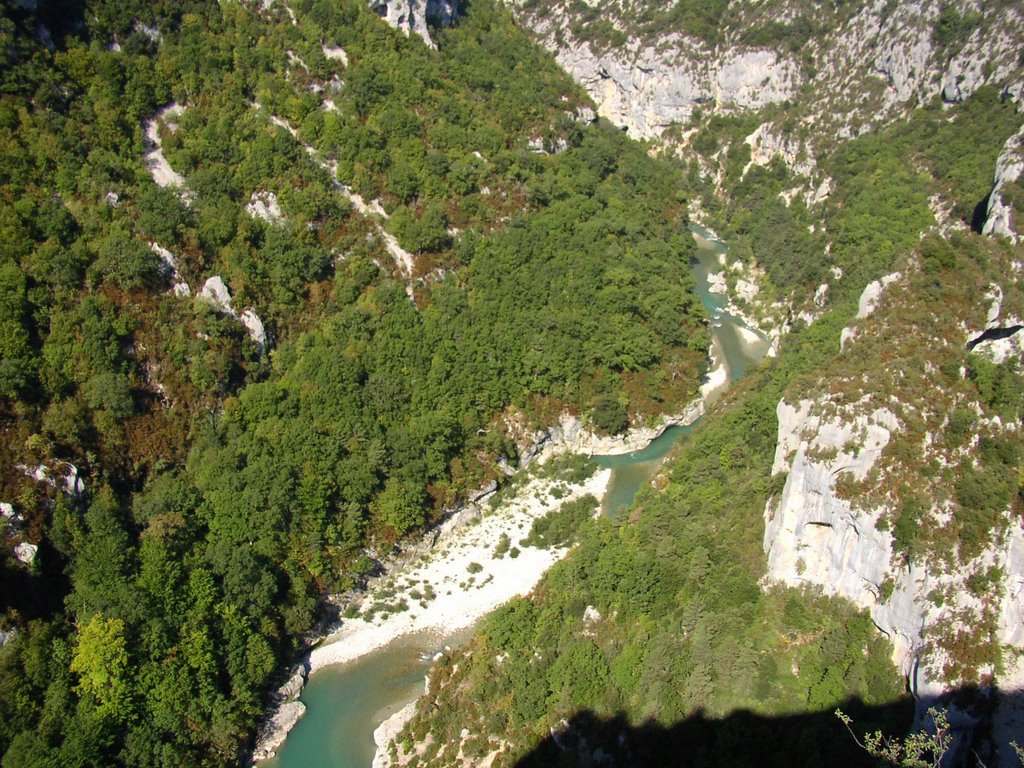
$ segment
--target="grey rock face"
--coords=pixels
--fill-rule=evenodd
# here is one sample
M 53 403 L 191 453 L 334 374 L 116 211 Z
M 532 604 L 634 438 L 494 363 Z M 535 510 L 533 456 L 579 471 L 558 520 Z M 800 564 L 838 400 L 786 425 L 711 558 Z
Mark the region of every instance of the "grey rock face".
M 199 298 L 212 304 L 218 311 L 231 317 L 239 320 L 246 329 L 247 333 L 253 340 L 261 353 L 266 350 L 267 340 L 265 328 L 261 320 L 253 308 L 246 308 L 239 317 L 232 305 L 232 298 L 226 285 L 221 277 L 216 275 L 207 279 L 200 292 Z
M 301 701 L 291 701 L 280 706 L 265 727 L 259 738 L 252 760 L 256 762 L 275 756 L 277 750 L 283 743 L 288 733 L 305 712 L 306 708 Z
M 512 6 L 520 21 L 531 30 L 596 102 L 600 114 L 640 138 L 658 138 L 669 125 L 689 123 L 694 110 L 756 110 L 791 99 L 813 107 L 812 125 L 832 137 L 851 138 L 872 124 L 884 123 L 899 116 L 907 104 L 924 104 L 940 94 L 948 104 L 961 101 L 986 83 L 998 83 L 1017 99 L 1021 91 L 1020 47 L 1024 38 L 1024 16 L 1019 8 L 1009 7 L 988 11 L 985 20 L 957 52 L 938 50 L 932 34 L 942 5 L 941 0 L 921 0 L 893 5 L 885 0 L 875 0 L 829 33 L 812 38 L 800 53 L 816 63 L 808 68 L 785 45 L 756 47 L 728 42 L 712 47 L 695 38 L 670 33 L 653 41 L 630 43 L 598 52 L 589 43 L 574 39 L 569 31 L 571 18 L 561 4 L 549 1 L 541 13 L 519 1 Z M 724 30 L 723 40 L 735 40 L 737 30 Z
M 289 732 L 303 715 L 306 709 L 305 705 L 298 699 L 308 677 L 308 669 L 303 665 L 297 668 L 287 682 L 280 687 L 275 694 L 270 716 L 261 729 L 252 758 L 254 763 L 273 757 L 284 742 Z
M 457 7 L 454 0 L 368 0 L 369 8 L 378 14 L 391 26 L 408 34 L 417 33 L 429 47 L 436 47 L 429 33 L 427 20 L 441 26 L 450 26 L 457 17 Z
M 893 662 L 907 677 L 913 693 L 926 703 L 944 692 L 941 671 L 946 660 L 944 651 L 926 643 L 930 628 L 952 624 L 969 629 L 972 616 L 980 614 L 981 602 L 969 589 L 964 578 L 974 564 L 998 567 L 1004 575 L 997 630 L 1001 643 L 1019 648 L 1024 644 L 1024 615 L 1020 606 L 1024 587 L 1024 529 L 1018 521 L 1011 522 L 1004 540 L 995 542 L 974 561 L 949 569 L 925 559 L 906 562 L 894 557 L 893 535 L 874 524 L 887 510 L 855 508 L 836 491 L 836 479 L 843 471 L 865 478 L 890 437 L 902 427 L 889 411 L 825 417 L 817 414 L 820 405 L 808 400 L 793 406 L 781 400 L 777 409 L 779 432 L 773 474 L 787 473 L 782 495 L 766 504 L 764 548 L 768 558 L 767 580 L 798 586 L 807 584 L 819 586 L 825 593 L 843 596 L 870 612 L 873 621 L 894 645 Z M 1000 686 L 1013 691 L 1023 677 L 1010 669 L 999 677 Z M 939 589 L 948 596 L 941 606 L 928 597 Z M 861 444 L 857 454 L 845 453 L 855 440 Z
M 1001 193 L 1003 187 L 1008 183 L 1016 181 L 1024 174 L 1024 127 L 1007 141 L 997 160 L 994 178 L 994 187 L 989 199 L 986 220 L 982 230 L 984 234 L 1002 235 L 1016 242 L 1019 236 L 1013 224 L 1011 207 L 1004 202 Z
M 669 61 L 661 51 L 650 47 L 613 52 L 597 56 L 587 44 L 554 49 L 559 62 L 596 102 L 599 114 L 615 124 L 626 128 L 636 138 L 655 138 L 672 124 L 688 122 L 695 108 L 708 104 L 758 108 L 790 98 L 798 84 L 797 64 L 770 51 L 756 50 L 714 56 L 707 53 L 699 44 L 684 38 L 672 38 L 672 49 L 684 52 Z M 542 36 L 552 34 L 557 22 L 553 21 L 537 30 Z

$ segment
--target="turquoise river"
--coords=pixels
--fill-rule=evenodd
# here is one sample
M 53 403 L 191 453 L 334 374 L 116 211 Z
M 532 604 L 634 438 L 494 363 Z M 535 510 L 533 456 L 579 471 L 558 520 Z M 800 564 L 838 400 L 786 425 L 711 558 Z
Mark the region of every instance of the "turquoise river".
M 321 670 L 309 680 L 301 696 L 308 710 L 291 732 L 276 757 L 261 764 L 265 768 L 370 768 L 375 750 L 372 732 L 382 721 L 422 693 L 425 675 L 435 652 L 447 645 L 457 645 L 468 633 L 456 636 L 410 635 L 396 639 L 393 643 L 351 663 Z M 739 378 L 768 352 L 768 341 L 746 328 L 740 320 L 724 311 L 724 297 L 710 292 L 709 275 L 722 269 L 720 255 L 726 251 L 723 242 L 711 239 L 703 229 L 693 227 L 698 249 L 693 268 L 698 288 L 698 294 L 712 318 L 713 351 L 725 367 L 728 382 Z M 614 515 L 629 505 L 642 484 L 649 481 L 670 449 L 692 429 L 693 425 L 669 428 L 642 450 L 615 456 L 594 456 L 599 465 L 612 469 L 612 477 L 602 506 L 607 514 Z

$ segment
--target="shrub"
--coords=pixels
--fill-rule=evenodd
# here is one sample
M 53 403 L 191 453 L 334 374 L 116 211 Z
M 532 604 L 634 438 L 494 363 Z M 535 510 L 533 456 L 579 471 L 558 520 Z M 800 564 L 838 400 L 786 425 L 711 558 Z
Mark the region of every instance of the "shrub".
M 628 415 L 625 408 L 617 399 L 610 395 L 605 395 L 595 405 L 591 415 L 592 423 L 601 434 L 615 435 L 623 433 L 629 426 Z

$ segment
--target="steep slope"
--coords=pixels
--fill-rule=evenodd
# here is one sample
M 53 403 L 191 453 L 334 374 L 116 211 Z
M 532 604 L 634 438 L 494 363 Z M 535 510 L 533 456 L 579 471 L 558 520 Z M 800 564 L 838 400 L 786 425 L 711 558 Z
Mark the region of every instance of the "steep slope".
M 613 0 L 584 4 L 539 0 L 515 2 L 517 17 L 593 97 L 601 114 L 641 138 L 661 138 L 671 126 L 688 127 L 699 113 L 760 110 L 786 103 L 786 115 L 798 134 L 854 136 L 888 122 L 940 94 L 947 103 L 959 103 L 984 84 L 997 84 L 1015 99 L 1021 96 L 1019 48 L 1024 29 L 1024 17 L 1013 3 L 990 4 L 923 2 L 894 4 L 883 2 L 825 5 L 786 0 L 755 5 L 742 2 L 707 4 L 681 2 L 668 9 L 656 3 L 623 3 Z
M 958 237 L 949 244 L 934 237 L 924 242 L 919 256 L 890 279 L 866 288 L 855 324 L 842 331 L 842 352 L 826 374 L 792 389 L 778 404 L 779 433 L 772 475 L 785 478 L 784 488 L 766 504 L 764 541 L 769 579 L 795 585 L 813 584 L 871 610 L 874 623 L 894 641 L 894 659 L 917 695 L 929 701 L 952 685 L 988 679 L 1013 691 L 1021 684 L 1017 661 L 1021 647 L 1020 581 L 1024 577 L 1018 557 L 1023 537 L 1017 475 L 1020 459 L 1021 380 L 1018 351 L 1003 355 L 993 344 L 1017 346 L 1015 338 L 975 343 L 986 331 L 1020 328 L 1019 262 L 1006 246 Z M 869 375 L 882 357 L 886 360 L 886 377 Z M 930 310 L 932 302 L 945 308 L 940 314 Z

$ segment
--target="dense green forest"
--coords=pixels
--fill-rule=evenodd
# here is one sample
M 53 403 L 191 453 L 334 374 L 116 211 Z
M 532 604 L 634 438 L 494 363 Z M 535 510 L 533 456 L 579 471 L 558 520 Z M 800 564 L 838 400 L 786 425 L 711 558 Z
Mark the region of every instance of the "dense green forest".
M 454 30 L 437 31 L 438 52 L 391 30 L 356 0 L 264 4 L 196 2 L 5 3 L 0 31 L 6 58 L 0 66 L 0 298 L 0 467 L 0 496 L 14 521 L 1 547 L 0 749 L 5 767 L 97 765 L 178 766 L 238 764 L 251 740 L 268 688 L 316 622 L 322 596 L 357 584 L 395 540 L 437 519 L 445 509 L 495 475 L 498 458 L 517 458 L 501 419 L 511 408 L 540 426 L 566 408 L 584 415 L 610 401 L 633 420 L 680 407 L 696 393 L 710 338 L 688 266 L 692 251 L 680 174 L 610 127 L 577 119 L 584 99 L 568 78 L 490 3 L 475 3 Z M 190 296 L 215 275 L 230 289 L 231 308 Z M 156 183 L 151 158 L 159 150 L 183 183 Z M 252 337 L 237 318 L 244 309 L 261 317 L 267 339 Z M 391 235 L 415 258 L 410 271 L 394 261 Z M 17 561 L 15 544 L 39 546 L 30 566 Z M 375 203 L 369 215 L 359 213 L 354 195 Z M 248 212 L 259 200 L 273 216 Z

